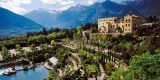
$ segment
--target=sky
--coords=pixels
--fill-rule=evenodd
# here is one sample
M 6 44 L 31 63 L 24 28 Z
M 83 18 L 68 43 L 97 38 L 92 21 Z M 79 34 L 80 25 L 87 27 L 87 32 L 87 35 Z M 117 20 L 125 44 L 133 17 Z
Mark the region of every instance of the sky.
M 18 14 L 25 14 L 33 10 L 36 10 L 42 8 L 42 9 L 53 10 L 62 11 L 67 9 L 71 7 L 71 6 L 75 6 L 79 4 L 88 6 L 98 2 L 102 2 L 106 0 L 0 0 L 0 7 L 2 7 L 10 10 L 11 11 L 12 11 Z M 118 3 L 122 1 L 125 1 L 123 0 L 111 0 L 117 2 L 118 2 Z

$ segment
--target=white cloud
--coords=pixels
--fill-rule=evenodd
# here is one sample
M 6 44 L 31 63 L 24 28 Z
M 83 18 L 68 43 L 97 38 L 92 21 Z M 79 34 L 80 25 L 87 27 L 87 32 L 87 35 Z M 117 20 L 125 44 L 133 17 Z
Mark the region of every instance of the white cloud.
M 62 1 L 61 0 L 60 5 L 66 5 L 73 4 L 75 2 L 72 0 L 68 0 L 64 1 Z
M 58 5 L 58 9 L 56 10 L 61 10 L 62 11 L 67 9 L 71 7 L 72 6 L 78 5 L 79 4 L 88 6 L 93 4 L 97 2 L 101 2 L 105 0 L 41 0 L 42 3 L 46 5 L 50 4 L 51 5 L 56 5 L 54 4 Z
M 41 8 L 48 9 L 60 10 L 62 11 L 67 9 L 71 7 L 71 6 L 75 6 L 79 4 L 81 5 L 85 5 L 88 6 L 93 4 L 97 2 L 101 2 L 105 0 L 0 0 L 0 7 L 2 7 L 10 10 L 14 12 L 19 14 L 23 14 L 29 12 L 29 11 Z
M 55 4 L 66 5 L 74 3 L 74 0 L 41 0 L 41 2 L 43 2 L 45 4 Z
M 27 11 L 26 10 L 26 9 L 21 7 L 22 4 L 30 4 L 31 2 L 31 0 L 2 0 L 4 1 L 0 2 L 0 7 L 2 7 L 10 10 L 16 13 L 21 14 Z
M 96 2 L 100 2 L 105 0 L 41 0 L 42 3 L 47 4 L 59 4 L 63 6 L 63 5 L 76 4 L 82 4 L 83 6 L 83 4 L 87 5 L 91 5 L 95 3 Z
M 90 5 L 91 5 L 95 2 L 92 0 L 88 0 L 87 4 L 88 3 Z
M 31 0 L 5 0 L 3 1 L 4 3 L 13 4 L 19 5 L 24 4 L 29 4 L 33 1 Z
M 69 9 L 71 6 L 75 6 L 75 4 L 71 4 L 69 5 L 63 6 L 57 9 L 59 12 L 59 10 L 62 11 Z
M 25 12 L 27 10 L 23 8 L 22 8 L 17 5 L 14 4 L 10 4 L 6 3 L 8 4 L 1 2 L 0 3 L 0 7 L 2 7 L 10 10 L 11 11 L 15 12 L 16 13 L 21 14 Z
M 80 0 L 81 4 L 84 5 L 92 5 L 97 2 L 102 2 L 106 0 Z
M 55 4 L 60 1 L 63 1 L 61 0 L 40 0 L 45 4 Z

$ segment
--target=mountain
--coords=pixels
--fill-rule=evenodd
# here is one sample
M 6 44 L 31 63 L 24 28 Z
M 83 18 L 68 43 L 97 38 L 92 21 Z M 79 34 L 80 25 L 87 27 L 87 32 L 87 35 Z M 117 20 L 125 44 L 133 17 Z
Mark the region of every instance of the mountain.
M 33 21 L 31 21 L 31 20 L 24 17 L 20 15 L 14 13 L 6 9 L 0 7 L 0 34 L 1 38 L 3 36 L 9 36 L 13 35 L 22 34 L 27 32 L 36 31 L 40 30 L 43 26 L 38 24 Z
M 82 5 L 73 6 L 70 8 L 60 13 L 52 14 L 51 14 L 47 12 L 49 14 L 43 15 L 44 13 L 40 11 L 35 11 L 31 12 L 26 15 L 25 16 L 30 19 L 43 25 L 48 25 L 48 22 L 50 26 L 54 26 L 58 27 L 60 26 L 66 28 L 73 28 L 74 26 L 78 26 L 82 24 L 90 22 L 95 23 L 96 23 L 98 18 L 102 18 L 106 17 L 115 16 L 121 17 L 129 13 L 139 14 L 136 10 L 130 7 L 113 2 L 109 0 L 107 0 L 101 3 L 97 3 L 90 6 L 86 6 Z
M 130 6 L 136 5 L 136 4 L 135 0 L 125 0 L 127 1 L 123 1 L 119 4 Z
M 113 2 L 109 0 L 107 0 L 101 3 L 97 3 L 93 5 L 89 6 L 77 5 L 79 6 L 74 6 L 67 10 L 62 12 L 58 17 L 58 18 L 61 22 L 63 25 L 61 26 L 77 26 L 81 24 L 83 24 L 89 22 L 93 22 L 93 23 L 97 22 L 97 19 L 100 18 L 115 16 L 121 17 L 129 13 L 139 14 L 136 10 L 130 7 Z
M 133 7 L 134 8 L 142 14 L 144 15 L 142 16 L 160 16 L 160 9 L 159 11 L 160 5 L 160 0 L 136 0 L 132 1 L 125 1 L 121 3 L 127 6 Z
M 160 0 L 138 0 L 136 1 L 137 3 L 138 8 L 137 6 L 137 8 L 139 11 L 140 12 L 146 16 L 152 16 L 150 15 L 156 16 L 160 16 Z
M 24 15 L 26 17 L 36 22 L 37 23 L 38 23 L 45 26 L 46 27 L 51 27 L 57 23 L 57 19 L 55 18 L 59 15 L 57 14 L 60 14 L 60 12 L 52 10 L 40 9 L 36 10 L 34 10 Z

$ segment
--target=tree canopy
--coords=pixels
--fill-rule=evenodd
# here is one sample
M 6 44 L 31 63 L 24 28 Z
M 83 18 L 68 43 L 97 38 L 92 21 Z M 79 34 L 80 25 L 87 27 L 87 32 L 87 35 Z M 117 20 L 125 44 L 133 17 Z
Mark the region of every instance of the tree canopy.
M 159 80 L 160 78 L 160 53 L 158 48 L 156 51 L 152 53 L 148 52 L 144 53 L 144 54 L 139 56 L 137 55 L 135 56 L 131 59 L 129 68 L 126 70 L 125 70 L 121 68 L 112 74 L 110 77 L 111 80 Z

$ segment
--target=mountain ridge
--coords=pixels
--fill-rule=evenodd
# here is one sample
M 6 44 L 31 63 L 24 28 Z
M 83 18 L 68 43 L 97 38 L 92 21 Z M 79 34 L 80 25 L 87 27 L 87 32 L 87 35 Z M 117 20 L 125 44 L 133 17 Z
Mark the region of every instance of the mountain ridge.
M 160 9 L 159 11 L 160 5 L 160 0 L 135 0 L 133 1 L 125 1 L 120 4 L 122 4 L 128 6 L 130 6 L 134 8 L 142 14 L 144 14 L 142 15 L 146 17 L 151 16 L 160 16 Z
M 56 16 L 61 12 L 53 11 L 49 10 L 51 11 L 43 9 L 37 9 L 39 10 L 34 10 L 29 13 L 28 13 L 24 15 L 25 17 L 30 19 L 36 22 L 37 23 L 38 23 L 47 27 L 53 27 L 51 25 L 55 24 L 53 22 L 57 23 L 56 22 Z
M 58 15 L 56 15 L 55 19 L 57 20 L 55 21 L 54 21 L 50 19 L 48 20 L 51 21 L 52 25 L 48 25 L 50 26 L 57 27 L 72 28 L 76 26 L 80 26 L 79 25 L 91 22 L 93 23 L 97 23 L 97 19 L 100 18 L 113 16 L 122 17 L 125 15 L 127 15 L 127 13 L 131 12 L 135 14 L 139 14 L 138 12 L 131 7 L 127 7 L 124 5 L 118 4 L 120 3 L 113 2 L 109 0 L 107 0 L 101 3 L 96 3 L 90 6 L 86 6 L 82 5 L 73 6 L 70 8 L 62 12 Z M 38 22 L 40 21 L 34 19 L 34 17 L 26 17 L 32 20 L 36 20 L 34 21 Z M 34 15 L 37 16 L 39 15 Z M 26 16 L 25 14 L 24 16 Z
M 32 31 L 36 31 L 40 30 L 43 26 L 42 25 L 38 24 L 31 20 L 27 18 L 25 18 L 25 17 L 18 14 L 12 12 L 7 9 L 3 9 L 5 8 L 0 7 L 0 35 L 3 36 L 7 36 L 13 34 L 11 35 L 21 34 Z

